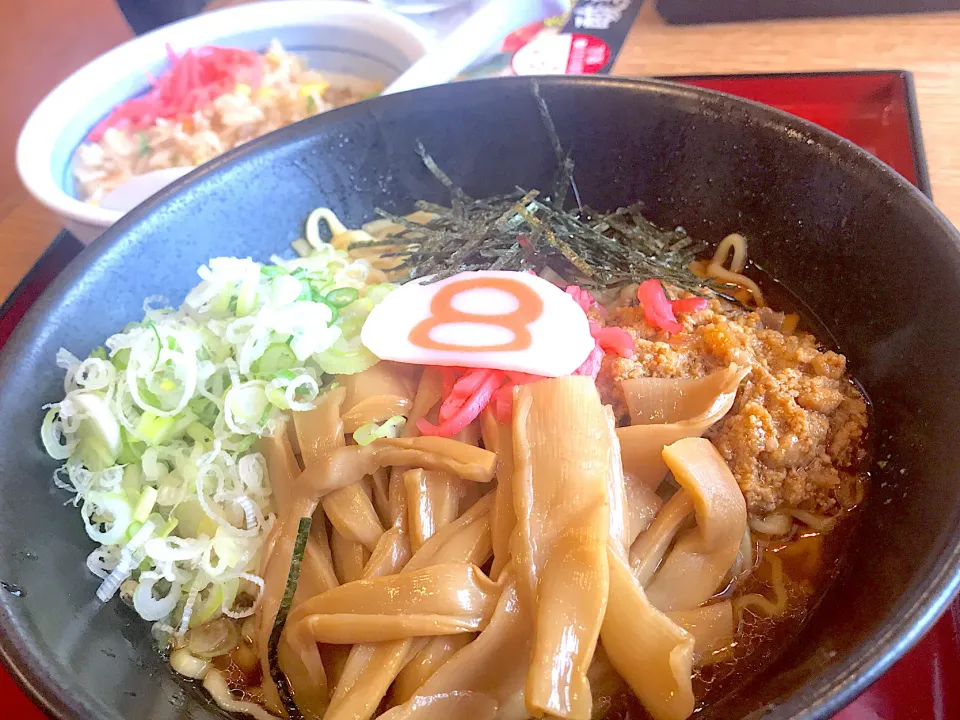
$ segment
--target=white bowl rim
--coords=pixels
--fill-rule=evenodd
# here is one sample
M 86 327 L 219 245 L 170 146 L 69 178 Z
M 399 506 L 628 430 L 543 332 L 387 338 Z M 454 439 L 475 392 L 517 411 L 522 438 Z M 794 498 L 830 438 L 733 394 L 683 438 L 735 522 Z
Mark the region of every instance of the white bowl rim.
M 424 54 L 436 43 L 429 33 L 410 19 L 375 5 L 351 0 L 269 0 L 269 13 L 263 13 L 265 1 L 213 10 L 163 26 L 141 36 L 137 36 L 98 56 L 63 80 L 32 111 L 21 131 L 16 148 L 16 166 L 22 182 L 32 196 L 59 215 L 82 224 L 108 227 L 121 218 L 124 213 L 91 205 L 66 193 L 54 179 L 47 162 L 60 132 L 49 132 L 50 127 L 62 129 L 63 123 L 57 120 L 73 87 L 86 85 L 95 86 L 97 78 L 105 67 L 138 65 L 144 48 L 155 48 L 157 58 L 165 53 L 165 45 L 171 41 L 185 48 L 201 45 L 215 37 L 226 16 L 240 29 L 261 29 L 318 20 L 352 19 L 361 22 L 381 22 L 391 26 L 391 30 L 407 34 L 406 40 L 419 44 Z M 180 32 L 171 38 L 171 30 Z

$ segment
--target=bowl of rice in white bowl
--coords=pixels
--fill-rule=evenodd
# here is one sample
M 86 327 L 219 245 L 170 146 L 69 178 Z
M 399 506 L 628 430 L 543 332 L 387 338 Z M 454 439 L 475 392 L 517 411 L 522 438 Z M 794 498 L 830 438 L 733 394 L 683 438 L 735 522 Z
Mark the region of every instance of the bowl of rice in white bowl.
M 124 214 L 109 207 L 109 193 L 133 178 L 158 169 L 172 179 L 255 137 L 300 120 L 375 95 L 423 55 L 432 43 L 429 35 L 412 21 L 371 4 L 334 0 L 278 0 L 225 8 L 168 25 L 123 44 L 88 63 L 57 86 L 33 111 L 19 137 L 16 158 L 19 175 L 28 192 L 62 219 L 64 227 L 88 244 Z

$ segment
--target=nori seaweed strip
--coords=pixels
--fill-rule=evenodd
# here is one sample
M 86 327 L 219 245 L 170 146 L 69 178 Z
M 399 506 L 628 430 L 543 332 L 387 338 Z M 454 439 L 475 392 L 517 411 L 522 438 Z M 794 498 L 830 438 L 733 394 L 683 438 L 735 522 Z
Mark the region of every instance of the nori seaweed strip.
M 459 187 L 455 185 L 442 169 L 441 170 L 432 157 L 426 150 L 422 142 L 418 140 L 416 143 L 416 150 L 428 170 L 445 186 L 455 195 L 466 201 L 472 200 Z
M 666 253 L 662 253 L 665 235 L 673 236 L 678 232 L 666 233 L 647 221 L 649 227 L 657 232 L 620 232 L 621 237 L 610 237 L 597 231 L 590 225 L 582 222 L 570 214 L 543 207 L 542 212 L 558 226 L 569 228 L 575 222 L 579 236 L 574 248 L 587 262 L 605 261 L 605 270 L 615 277 L 621 277 L 627 282 L 638 281 L 651 277 L 663 279 L 686 289 L 692 289 L 687 275 L 692 275 L 686 266 L 695 259 L 696 253 L 682 248 L 675 251 L 673 244 Z M 623 249 L 634 249 L 634 253 L 624 253 Z M 695 287 L 703 284 L 698 278 Z M 604 219 L 609 223 L 612 213 Z M 679 237 L 687 238 L 683 232 Z
M 501 254 L 494 258 L 488 269 L 492 271 L 498 271 L 513 266 L 523 270 L 525 263 L 523 256 L 523 250 L 520 246 L 516 246 L 505 253 Z
M 288 617 L 299 580 L 299 576 L 311 525 L 311 517 L 307 516 L 300 519 L 289 570 L 283 596 L 278 609 L 268 643 L 268 661 L 271 679 L 276 685 L 284 707 L 290 720 L 303 720 L 303 716 L 294 699 L 288 680 L 278 664 L 278 648 L 282 632 Z
M 532 90 L 544 125 L 556 157 L 558 169 L 554 184 L 554 190 L 552 202 L 554 207 L 561 209 L 564 205 L 570 189 L 574 182 L 573 177 L 574 164 L 570 153 L 565 152 L 550 111 L 540 92 L 539 82 L 532 81 Z
M 520 225 L 525 218 L 524 213 L 531 204 L 539 195 L 539 191 L 532 190 L 523 194 L 513 205 L 500 215 L 494 223 L 494 228 L 501 231 L 509 231 Z
M 372 243 L 354 243 L 362 247 L 384 246 L 384 256 L 398 259 L 399 264 L 394 272 L 397 280 L 429 277 L 435 282 L 460 272 L 479 269 L 520 270 L 550 268 L 566 280 L 593 289 L 614 287 L 654 277 L 699 294 L 704 287 L 723 286 L 714 280 L 698 278 L 688 267 L 705 245 L 693 241 L 682 228 L 663 230 L 642 216 L 639 203 L 610 213 L 598 213 L 581 205 L 572 173 L 571 156 L 563 149 L 552 118 L 535 82 L 532 90 L 558 163 L 558 184 L 553 196 L 540 201 L 538 191 L 518 188 L 515 192 L 482 199 L 472 199 L 439 167 L 420 142 L 416 149 L 429 171 L 450 191 L 452 208 L 421 201 L 416 206 L 434 216 L 422 225 L 377 209 L 377 214 L 401 226 L 400 232 Z M 564 211 L 561 201 L 571 187 L 577 195 L 579 212 Z
M 557 159 L 558 167 L 562 168 L 567 157 L 560 140 L 551 114 L 548 107 L 541 94 L 539 84 L 536 80 L 531 83 L 532 88 L 532 92 L 536 101 L 541 117 Z
M 465 205 L 473 201 L 462 189 L 455 185 L 449 177 L 437 164 L 432 157 L 426 150 L 422 142 L 417 139 L 416 149 L 422 160 L 429 171 L 443 184 L 451 191 L 452 209 L 455 216 L 466 218 Z
M 595 277 L 595 270 L 590 266 L 565 242 L 557 237 L 555 233 L 535 216 L 524 209 L 519 212 L 531 227 L 540 232 L 547 242 L 558 250 L 565 257 L 567 261 L 587 278 L 591 278 Z
M 554 181 L 554 193 L 553 206 L 558 209 L 562 209 L 572 187 L 574 190 L 578 206 L 580 208 L 580 203 L 579 194 L 576 189 L 576 185 L 573 177 L 574 165 L 571 151 L 562 161 L 561 166 Z

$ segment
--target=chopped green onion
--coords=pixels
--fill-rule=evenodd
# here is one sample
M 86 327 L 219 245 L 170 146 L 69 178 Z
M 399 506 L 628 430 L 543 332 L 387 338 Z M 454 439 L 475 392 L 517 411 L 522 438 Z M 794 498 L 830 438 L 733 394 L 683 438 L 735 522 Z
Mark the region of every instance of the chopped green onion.
M 157 343 L 156 356 L 152 365 L 154 370 L 156 369 L 159 363 L 163 343 L 160 335 L 155 323 L 152 321 L 148 321 L 148 326 L 154 333 Z
M 108 467 L 114 463 L 120 452 L 122 443 L 121 428 L 106 400 L 99 394 L 91 392 L 74 393 L 71 400 L 86 416 L 83 420 L 77 433 L 80 443 L 93 450 L 101 459 L 105 463 L 104 467 Z
M 278 372 L 287 370 L 297 364 L 297 358 L 290 346 L 285 343 L 274 343 L 268 347 L 254 364 L 251 369 L 258 375 L 271 375 Z
M 222 607 L 230 608 L 234 605 L 239 589 L 239 579 L 231 579 L 220 584 L 223 590 Z
M 210 428 L 214 425 L 219 414 L 219 409 L 211 400 L 204 398 L 194 398 L 188 405 L 189 410 L 196 415 L 197 420 L 205 426 Z
M 160 408 L 161 402 L 158 396 L 150 390 L 144 386 L 142 382 L 138 381 L 138 389 L 143 400 L 150 406 L 154 408 Z
M 353 434 L 353 439 L 358 445 L 365 446 L 373 442 L 377 437 L 376 432 L 380 427 L 375 423 L 369 423 L 361 426 L 356 429 Z
M 122 446 L 116 462 L 120 464 L 128 465 L 139 462 L 146 448 L 145 444 L 134 438 L 126 428 L 121 427 L 121 434 Z
M 344 308 L 341 314 L 337 325 L 343 333 L 345 343 L 347 338 L 359 336 L 362 327 L 370 313 L 376 304 L 371 298 L 366 297 L 357 300 Z
M 368 445 L 378 438 L 398 437 L 400 431 L 406 423 L 406 419 L 400 415 L 395 415 L 385 421 L 379 425 L 376 423 L 369 423 L 361 426 L 354 431 L 353 436 L 353 440 L 359 445 L 363 446 Z
M 197 627 L 212 619 L 215 614 L 219 611 L 224 600 L 224 591 L 222 583 L 212 583 L 210 586 L 205 598 L 198 597 L 197 602 L 198 607 L 191 616 L 189 622 L 189 627 Z
M 188 409 L 179 415 L 171 417 L 162 417 L 146 411 L 141 416 L 136 428 L 137 435 L 151 446 L 160 446 L 180 437 L 186 432 L 187 428 L 199 419 L 196 414 Z
M 198 416 L 187 408 L 180 414 L 174 417 L 175 421 L 174 425 L 172 429 L 171 439 L 176 439 L 182 437 L 188 427 L 198 420 Z
M 103 470 L 111 466 L 115 463 L 116 458 L 109 450 L 103 441 L 97 437 L 88 437 L 81 440 L 77 445 L 75 455 L 80 458 L 86 467 L 96 472 Z
M 191 291 L 179 309 L 145 306 L 145 318 L 126 327 L 88 357 L 100 374 L 88 388 L 67 388 L 66 397 L 47 414 L 40 432 L 48 453 L 66 463 L 57 476 L 57 486 L 76 492 L 87 533 L 103 545 L 98 551 L 104 557 L 126 552 L 125 577 L 136 584 L 134 608 L 145 618 L 186 628 L 233 606 L 241 573 L 256 573 L 256 558 L 268 531 L 271 508 L 269 479 L 260 457 L 250 454 L 256 441 L 284 411 L 312 409 L 318 396 L 335 386 L 334 372 L 358 372 L 378 361 L 360 343 L 359 334 L 368 313 L 391 285 L 376 286 L 369 294 L 361 281 L 369 267 L 326 242 L 314 247 L 304 240 L 300 258 L 263 265 L 248 258 L 214 258 L 199 271 L 202 282 Z M 233 498 L 243 499 L 244 523 L 227 538 L 220 531 L 234 513 Z M 176 583 L 167 583 L 170 562 L 179 563 Z M 77 359 L 68 353 L 57 359 L 63 367 L 74 367 Z M 201 591 L 199 599 L 187 606 L 188 589 Z M 357 287 L 341 287 L 344 277 L 352 278 Z M 132 553 L 139 537 L 145 539 L 135 558 Z M 389 422 L 370 431 L 388 433 Z
M 64 433 L 58 421 L 59 413 L 58 406 L 49 409 L 44 418 L 41 428 L 41 440 L 48 455 L 57 460 L 64 460 L 70 457 L 76 445 L 76 439 L 70 439 Z
M 210 400 L 204 397 L 195 397 L 188 403 L 187 407 L 198 416 L 202 416 L 208 407 L 212 404 Z
M 158 494 L 157 490 L 153 487 L 149 486 L 145 486 L 142 491 L 133 512 L 133 519 L 141 523 L 146 521 L 149 517 L 155 505 Z
M 193 422 L 186 428 L 185 433 L 197 444 L 203 445 L 212 444 L 215 438 L 213 432 L 206 426 L 198 422 Z
M 282 307 L 290 304 L 300 299 L 303 293 L 302 281 L 295 278 L 290 275 L 285 273 L 270 280 L 269 293 L 270 291 L 270 302 L 277 307 Z
M 355 374 L 363 371 L 375 365 L 380 360 L 362 345 L 354 348 L 343 348 L 342 341 L 338 341 L 331 348 L 315 356 L 323 371 L 330 374 L 343 375 Z
M 285 268 L 275 265 L 266 265 L 261 267 L 260 271 L 263 276 L 269 278 L 274 278 L 281 275 L 289 274 Z
M 149 412 L 145 412 L 141 416 L 136 428 L 137 435 L 144 439 L 149 445 L 154 446 L 162 445 L 168 441 L 173 427 L 175 423 L 175 418 L 171 417 L 161 417 Z
M 236 311 L 237 317 L 243 317 L 252 313 L 256 307 L 257 295 L 257 290 L 259 283 L 259 275 L 254 275 L 250 274 L 243 282 L 239 293 L 237 297 Z
M 355 288 L 349 287 L 343 287 L 334 290 L 327 294 L 326 301 L 333 306 L 337 308 L 342 308 L 358 299 L 360 295 L 359 291 Z
M 322 303 L 326 305 L 330 308 L 331 314 L 330 320 L 328 321 L 328 325 L 333 326 L 336 322 L 340 314 L 340 309 L 332 305 L 324 299 L 318 299 L 316 302 Z
M 261 381 L 250 381 L 233 387 L 226 394 L 224 402 L 224 418 L 227 425 L 233 432 L 241 435 L 252 434 L 256 435 L 264 431 L 263 416 L 271 413 L 270 402 L 266 395 L 266 388 L 267 384 Z
M 233 289 L 231 285 L 224 285 L 217 297 L 216 301 L 210 307 L 211 312 L 219 314 L 227 312 L 233 299 Z
M 143 157 L 149 154 L 150 150 L 150 144 L 146 134 L 143 132 L 137 132 L 138 144 L 138 156 Z
M 148 579 L 142 575 L 133 594 L 134 607 L 140 616 L 147 620 L 158 621 L 169 615 L 177 606 L 182 596 L 180 583 L 175 581 L 171 583 L 166 594 L 158 599 L 154 594 L 154 587 L 163 576 L 151 572 Z
M 125 537 L 127 543 L 144 527 L 144 523 L 139 521 L 134 521 L 128 526 Z
M 134 463 L 123 466 L 122 473 L 121 486 L 131 499 L 133 501 L 138 500 L 145 481 L 145 475 L 140 463 Z
M 236 452 L 239 454 L 247 451 L 254 443 L 259 437 L 251 434 L 246 436 L 237 444 L 236 448 Z
M 92 492 L 87 497 L 81 509 L 81 515 L 84 521 L 87 534 L 96 542 L 109 545 L 118 544 L 125 536 L 132 521 L 133 508 L 124 494 L 116 493 Z
M 299 279 L 301 291 L 297 298 L 298 301 L 314 301 L 314 290 L 313 288 L 307 279 Z
M 178 518 L 172 517 L 164 523 L 157 532 L 157 537 L 164 538 L 169 536 L 177 526 L 179 523 Z
M 284 388 L 278 387 L 271 383 L 265 389 L 266 395 L 269 401 L 274 405 L 284 410 L 290 409 L 289 405 L 287 402 Z
M 117 370 L 126 370 L 129 362 L 130 350 L 129 348 L 122 348 L 115 353 L 111 360 L 112 363 Z
M 313 285 L 321 295 L 325 297 L 330 292 L 335 289 L 336 285 L 335 283 L 324 279 L 323 276 L 319 278 L 312 278 Z
M 396 289 L 396 285 L 388 283 L 383 283 L 368 287 L 364 292 L 364 297 L 373 300 L 374 303 L 379 303 L 388 295 Z

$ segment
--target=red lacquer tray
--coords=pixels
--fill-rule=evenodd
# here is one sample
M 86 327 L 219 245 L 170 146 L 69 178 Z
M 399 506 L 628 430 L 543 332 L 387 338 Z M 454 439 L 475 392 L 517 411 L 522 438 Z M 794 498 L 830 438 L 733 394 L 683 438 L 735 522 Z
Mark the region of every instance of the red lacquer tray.
M 806 118 L 852 140 L 886 162 L 929 195 L 929 187 L 910 73 L 895 71 L 845 73 L 732 76 L 706 76 L 670 78 L 684 83 L 718 90 L 772 105 Z M 956 601 L 924 639 L 906 656 L 850 706 L 838 714 L 833 720 L 935 720 L 960 718 L 960 689 L 952 689 L 952 681 L 960 676 L 960 601 Z M 63 231 L 9 299 L 0 308 L 0 347 L 41 292 L 83 248 L 76 239 Z M 0 667 L 0 716 L 28 720 L 45 720 L 45 715 L 20 691 L 8 674 Z
M 904 71 L 863 71 L 851 72 L 804 74 L 775 74 L 712 76 L 689 76 L 666 78 L 687 84 L 728 93 L 773 106 L 809 120 L 853 141 L 888 164 L 930 196 L 931 192 L 927 173 L 911 75 Z

